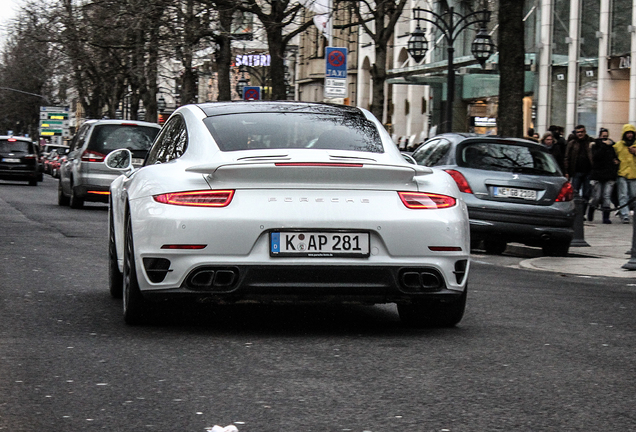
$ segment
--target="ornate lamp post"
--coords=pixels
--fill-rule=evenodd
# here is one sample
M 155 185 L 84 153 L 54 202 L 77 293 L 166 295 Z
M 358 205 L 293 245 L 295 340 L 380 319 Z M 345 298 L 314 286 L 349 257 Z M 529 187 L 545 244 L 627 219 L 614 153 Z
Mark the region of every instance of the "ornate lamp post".
M 431 23 L 441 32 L 447 42 L 448 62 L 446 124 L 443 131 L 452 132 L 455 78 L 454 61 L 454 44 L 460 33 L 471 25 L 480 24 L 481 28 L 472 44 L 471 51 L 482 67 L 495 49 L 491 39 L 486 30 L 486 25 L 490 19 L 490 12 L 486 9 L 470 13 L 465 16 L 457 13 L 452 6 L 446 13 L 440 14 L 420 8 L 413 9 L 414 15 L 417 25 L 408 42 L 407 51 L 416 62 L 420 62 L 425 56 L 428 49 L 428 43 L 424 31 L 420 28 L 419 21 L 425 21 Z

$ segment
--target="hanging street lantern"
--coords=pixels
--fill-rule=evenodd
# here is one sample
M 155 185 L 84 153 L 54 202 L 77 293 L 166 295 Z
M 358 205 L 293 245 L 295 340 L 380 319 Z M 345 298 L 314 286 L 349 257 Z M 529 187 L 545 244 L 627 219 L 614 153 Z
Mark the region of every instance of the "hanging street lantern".
M 412 32 L 407 44 L 407 51 L 412 58 L 418 63 L 423 60 L 428 50 L 428 42 L 425 35 L 425 32 L 423 31 L 418 23 L 413 33 Z
M 443 132 L 452 132 L 454 100 L 455 93 L 454 44 L 461 32 L 471 26 L 479 24 L 481 29 L 472 45 L 472 52 L 479 63 L 483 66 L 494 50 L 494 45 L 486 30 L 486 26 L 490 19 L 491 12 L 486 8 L 463 15 L 455 11 L 453 7 L 448 8 L 447 12 L 439 14 L 430 10 L 419 8 L 413 8 L 414 19 L 417 25 L 407 44 L 407 51 L 417 63 L 423 60 L 428 49 L 428 42 L 419 24 L 421 20 L 430 23 L 438 29 L 446 41 L 448 58 L 447 77 L 447 91 L 446 116 L 443 127 Z
M 486 28 L 483 26 L 477 34 L 475 39 L 472 43 L 471 47 L 471 51 L 476 60 L 478 61 L 482 68 L 484 68 L 485 64 L 488 59 L 493 53 L 495 49 L 494 44 L 491 37 L 488 33 Z

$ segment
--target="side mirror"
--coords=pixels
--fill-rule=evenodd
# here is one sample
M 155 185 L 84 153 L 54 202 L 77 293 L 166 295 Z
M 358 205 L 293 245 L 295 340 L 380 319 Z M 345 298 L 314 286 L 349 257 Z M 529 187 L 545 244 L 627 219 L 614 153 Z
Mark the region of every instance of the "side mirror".
M 125 171 L 132 171 L 134 167 L 133 168 L 132 161 L 132 154 L 129 150 L 124 148 L 113 151 L 107 155 L 104 161 L 105 165 L 109 168 L 114 170 Z
M 414 165 L 417 165 L 417 163 L 413 157 L 410 154 L 404 153 L 403 152 L 401 153 L 403 157 L 406 161 L 407 162 Z

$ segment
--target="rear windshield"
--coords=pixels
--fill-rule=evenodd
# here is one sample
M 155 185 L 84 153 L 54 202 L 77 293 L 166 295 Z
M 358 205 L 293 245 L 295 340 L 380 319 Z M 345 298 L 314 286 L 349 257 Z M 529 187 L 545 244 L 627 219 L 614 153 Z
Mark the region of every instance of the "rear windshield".
M 31 153 L 31 145 L 29 142 L 16 140 L 17 141 L 0 140 L 0 152 L 16 152 Z
M 204 122 L 222 151 L 230 151 L 254 149 L 283 149 L 294 148 L 351 150 L 378 153 L 384 152 L 378 130 L 374 123 L 359 115 L 337 115 L 310 113 L 273 113 L 248 113 L 214 116 L 206 118 Z
M 555 160 L 548 152 L 526 146 L 502 143 L 483 142 L 468 145 L 461 148 L 458 157 L 461 166 L 493 171 L 503 171 L 542 175 L 560 175 L 561 173 Z
M 146 126 L 124 125 L 118 125 L 97 125 L 92 133 L 88 149 L 102 153 L 107 154 L 114 150 L 122 148 L 126 148 L 132 151 L 137 150 L 149 150 L 154 140 L 160 129 Z

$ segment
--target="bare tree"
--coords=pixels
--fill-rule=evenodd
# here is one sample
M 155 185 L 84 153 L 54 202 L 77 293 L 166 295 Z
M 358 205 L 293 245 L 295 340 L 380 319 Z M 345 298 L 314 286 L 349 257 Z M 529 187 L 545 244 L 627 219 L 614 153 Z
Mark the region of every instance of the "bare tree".
M 287 90 L 285 80 L 284 67 L 285 53 L 288 45 L 293 38 L 314 24 L 309 20 L 301 23 L 303 5 L 297 1 L 283 0 L 242 0 L 241 6 L 242 10 L 253 13 L 262 24 L 266 34 L 271 60 L 270 66 L 272 87 L 272 100 L 283 100 L 287 98 Z M 286 27 L 288 32 L 284 33 Z
M 346 0 L 351 6 L 357 19 L 356 25 L 360 25 L 374 42 L 375 61 L 371 69 L 371 75 L 373 82 L 371 112 L 379 119 L 383 119 L 385 94 L 384 87 L 387 76 L 388 44 L 392 39 L 395 27 L 408 0 L 380 0 L 372 1 Z
M 524 31 L 523 10 L 524 2 L 517 0 L 499 0 L 499 69 L 500 75 L 498 117 L 498 133 L 503 136 L 520 137 L 524 136 L 523 125 L 523 108 L 525 65 Z

